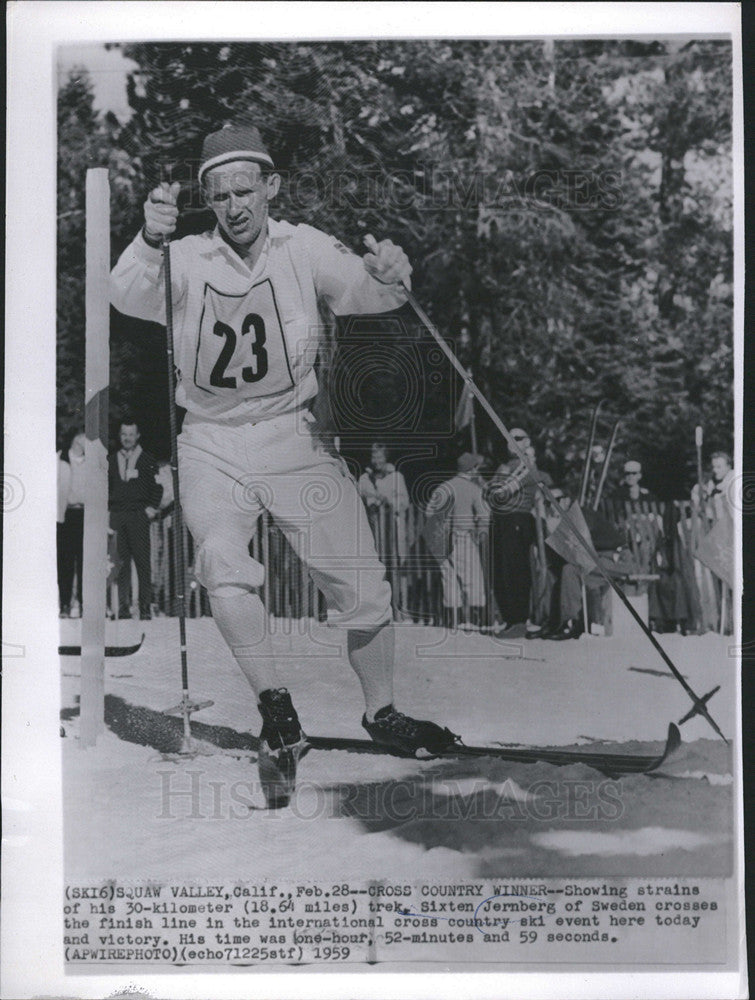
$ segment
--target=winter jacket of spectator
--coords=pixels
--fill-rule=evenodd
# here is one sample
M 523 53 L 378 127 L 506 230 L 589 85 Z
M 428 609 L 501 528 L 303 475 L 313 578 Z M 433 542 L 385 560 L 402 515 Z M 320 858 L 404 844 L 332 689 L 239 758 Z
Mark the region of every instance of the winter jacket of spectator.
M 124 481 L 121 477 L 118 459 L 119 452 L 111 453 L 108 459 L 109 500 L 111 512 L 121 512 L 143 510 L 147 507 L 159 507 L 163 489 L 156 479 L 158 467 L 153 457 L 137 446 L 131 454 L 137 458 L 130 460 L 129 478 Z
M 447 530 L 454 532 L 471 532 L 476 534 L 487 527 L 489 516 L 489 510 L 484 500 L 481 487 L 467 473 L 459 473 L 436 488 L 429 501 L 427 510 L 428 515 L 443 514 L 447 523 Z
M 409 497 L 404 477 L 392 464 L 388 463 L 383 470 L 378 471 L 367 468 L 358 481 L 358 490 L 364 501 L 369 504 L 387 500 L 396 513 L 402 513 L 410 507 Z
M 410 542 L 406 514 L 410 506 L 410 500 L 404 477 L 391 463 L 387 463 L 382 471 L 367 468 L 358 481 L 358 491 L 368 509 L 379 505 L 381 500 L 387 501 L 394 515 L 396 555 L 401 559 L 406 558 Z
M 624 502 L 627 501 L 634 503 L 646 502 L 650 503 L 657 499 L 647 488 L 639 486 L 639 497 L 633 499 L 630 494 L 629 486 L 622 482 L 618 487 L 613 496 L 614 499 Z
M 485 488 L 484 495 L 494 514 L 533 513 L 538 482 L 548 486 L 553 484 L 549 474 L 536 468 L 531 473 L 519 459 L 514 459 L 501 465 Z
M 711 478 L 704 486 L 704 495 L 707 501 L 709 517 L 721 518 L 725 513 L 732 514 L 732 485 L 735 478 L 734 469 L 729 469 L 719 483 Z M 696 483 L 692 491 L 692 500 L 698 504 L 699 487 Z
M 57 523 L 64 523 L 66 510 L 70 506 L 84 506 L 85 488 L 84 456 L 70 455 L 68 461 L 63 460 L 60 452 L 58 452 L 57 499 Z

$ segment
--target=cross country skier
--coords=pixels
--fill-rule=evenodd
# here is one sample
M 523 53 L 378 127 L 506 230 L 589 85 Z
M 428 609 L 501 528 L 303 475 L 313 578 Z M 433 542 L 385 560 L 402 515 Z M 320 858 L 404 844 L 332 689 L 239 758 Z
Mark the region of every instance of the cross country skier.
M 293 787 L 297 758 L 307 744 L 288 691 L 280 686 L 260 591 L 265 569 L 248 555 L 248 545 L 263 507 L 269 510 L 327 598 L 331 623 L 347 628 L 349 660 L 361 683 L 366 704 L 362 724 L 375 742 L 404 751 L 440 753 L 454 744 L 453 733 L 431 722 L 417 720 L 396 710 L 393 704 L 394 635 L 391 623 L 391 594 L 355 484 L 320 443 L 308 404 L 318 392 L 314 365 L 322 304 L 338 315 L 385 312 L 403 304 L 411 267 L 405 253 L 389 240 L 371 244 L 373 251 L 361 259 L 331 237 L 307 225 L 296 226 L 269 218 L 268 205 L 280 188 L 280 178 L 256 128 L 237 123 L 205 137 L 198 177 L 205 201 L 218 221 L 215 230 L 171 243 L 171 278 L 176 344 L 177 402 L 188 410 L 179 440 L 179 464 L 183 510 L 196 545 L 196 576 L 207 589 L 216 624 L 254 692 L 262 719 L 260 773 L 278 775 L 282 789 Z M 163 183 L 151 191 L 144 207 L 144 226 L 116 264 L 111 277 L 111 303 L 124 314 L 166 323 L 162 241 L 176 231 L 178 184 Z

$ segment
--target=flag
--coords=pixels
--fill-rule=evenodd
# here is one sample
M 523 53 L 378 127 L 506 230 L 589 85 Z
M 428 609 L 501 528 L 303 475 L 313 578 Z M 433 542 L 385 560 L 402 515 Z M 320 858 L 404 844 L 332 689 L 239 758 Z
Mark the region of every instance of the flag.
M 695 553 L 695 557 L 730 587 L 734 588 L 733 521 L 729 513 L 724 513 L 713 525 L 710 531 L 702 538 Z
M 461 395 L 455 413 L 455 428 L 457 432 L 462 430 L 471 424 L 474 419 L 473 396 L 469 383 L 465 381 Z M 467 370 L 467 375 L 471 378 L 471 370 Z
M 597 559 L 597 555 L 592 559 L 575 537 L 575 533 L 562 516 L 556 527 L 546 539 L 546 543 L 558 554 L 568 562 L 589 572 L 594 570 Z M 591 551 L 595 552 L 590 532 L 579 504 L 575 500 L 569 508 L 568 515 L 573 525 L 588 544 Z

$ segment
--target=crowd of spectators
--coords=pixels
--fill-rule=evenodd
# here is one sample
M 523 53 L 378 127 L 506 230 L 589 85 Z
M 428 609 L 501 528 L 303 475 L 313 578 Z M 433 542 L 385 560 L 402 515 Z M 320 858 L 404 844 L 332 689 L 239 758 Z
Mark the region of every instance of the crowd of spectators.
M 529 460 L 524 464 L 515 453 L 493 470 L 486 470 L 483 456 L 466 451 L 458 457 L 456 473 L 438 485 L 424 508 L 422 534 L 425 550 L 435 559 L 441 582 L 444 624 L 491 631 L 513 637 L 544 638 L 558 641 L 578 637 L 589 626 L 602 630 L 609 587 L 604 575 L 569 548 L 567 529 L 557 530 L 564 514 L 578 500 L 540 468 L 529 434 L 522 428 L 514 428 L 510 435 Z M 642 462 L 632 458 L 624 462 L 620 481 L 605 497 L 615 509 L 633 514 L 631 524 L 623 517 L 613 519 L 599 502 L 606 479 L 606 449 L 594 446 L 585 477 L 583 503 L 572 509 L 598 556 L 603 571 L 632 595 L 647 594 L 649 623 L 658 631 L 693 630 L 695 612 L 684 575 L 674 517 L 663 515 L 655 497 L 642 483 Z M 387 460 L 387 447 L 381 443 L 373 447 L 371 465 L 359 479 L 359 490 L 369 511 L 379 507 L 389 514 L 382 526 L 396 524 L 396 541 L 388 546 L 384 529 L 380 535 L 380 550 L 389 569 L 405 562 L 408 550 L 406 512 L 411 504 L 402 473 Z M 711 455 L 711 476 L 703 486 L 702 505 L 699 485 L 691 493 L 692 504 L 708 524 L 721 516 L 730 500 L 733 471 L 730 457 L 721 451 Z M 630 536 L 644 517 L 654 546 L 648 565 L 643 566 Z M 398 563 L 385 554 L 387 548 L 401 553 Z
M 118 434 L 120 446 L 108 455 L 108 484 L 109 534 L 113 544 L 108 547 L 117 582 L 117 605 L 110 610 L 113 617 L 131 618 L 133 606 L 138 607 L 140 620 L 150 620 L 153 596 L 150 525 L 172 501 L 172 483 L 166 491 L 170 470 L 165 464 L 160 468 L 152 456 L 141 447 L 139 427 L 133 418 L 126 416 L 121 421 Z M 59 612 L 61 618 L 81 616 L 82 598 L 85 494 L 86 490 L 85 467 L 86 436 L 79 426 L 65 433 L 57 458 L 57 545 Z M 136 594 L 132 594 L 132 562 L 135 567 L 138 586 Z
M 484 456 L 467 451 L 458 456 L 455 473 L 437 485 L 420 511 L 412 503 L 407 484 L 384 442 L 376 442 L 357 484 L 395 592 L 406 583 L 407 571 L 419 547 L 434 560 L 442 599 L 442 619 L 445 626 L 487 630 L 508 636 L 560 640 L 578 637 L 589 625 L 601 627 L 608 585 L 601 574 L 576 557 L 561 523 L 564 510 L 572 510 L 598 554 L 603 569 L 631 592 L 648 592 L 650 625 L 657 631 L 693 631 L 701 615 L 690 592 L 689 576 L 701 573 L 683 543 L 679 514 L 671 504 L 660 505 L 642 482 L 642 464 L 632 457 L 623 463 L 621 479 L 605 499 L 617 510 L 636 511 L 650 527 L 654 546 L 649 566 L 638 565 L 626 522 L 606 515 L 608 507 L 597 504 L 596 495 L 604 483 L 605 451 L 598 446 L 592 451 L 582 504 L 540 467 L 529 434 L 522 428 L 513 428 L 511 437 L 528 458 L 525 464 L 514 454 L 495 468 L 487 468 Z M 169 532 L 151 530 L 156 520 L 169 529 L 174 487 L 169 463 L 157 461 L 141 447 L 139 427 L 131 417 L 123 417 L 118 430 L 119 446 L 108 457 L 111 557 L 117 589 L 111 612 L 113 616 L 151 618 L 157 588 L 168 591 Z M 58 456 L 58 582 L 60 617 L 74 617 L 81 613 L 85 487 L 85 434 L 76 426 L 65 435 Z M 730 514 L 734 475 L 730 456 L 717 450 L 710 457 L 710 472 L 691 491 L 692 508 L 707 526 Z M 393 595 L 397 614 L 407 603 L 407 589 Z

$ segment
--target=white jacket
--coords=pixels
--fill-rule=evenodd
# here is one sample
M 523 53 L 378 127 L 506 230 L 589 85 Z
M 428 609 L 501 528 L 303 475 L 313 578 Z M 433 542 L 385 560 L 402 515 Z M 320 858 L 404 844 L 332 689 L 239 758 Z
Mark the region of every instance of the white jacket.
M 211 419 L 253 421 L 270 418 L 299 407 L 318 392 L 314 367 L 321 326 L 319 303 L 327 305 L 336 315 L 380 313 L 399 307 L 405 299 L 400 285 L 384 285 L 367 273 L 362 260 L 333 238 L 307 225 L 295 225 L 270 219 L 264 249 L 251 271 L 216 230 L 174 241 L 170 248 L 176 369 L 178 375 L 177 402 L 192 413 Z M 111 275 L 111 302 L 121 313 L 165 324 L 163 250 L 150 248 L 140 233 L 119 259 Z

